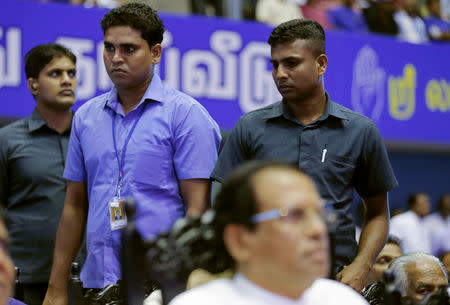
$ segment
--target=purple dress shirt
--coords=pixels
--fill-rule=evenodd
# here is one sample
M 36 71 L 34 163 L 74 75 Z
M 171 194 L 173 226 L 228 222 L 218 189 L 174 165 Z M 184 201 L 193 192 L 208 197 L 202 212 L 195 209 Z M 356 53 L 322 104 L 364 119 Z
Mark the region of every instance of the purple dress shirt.
M 13 298 L 9 298 L 8 301 L 7 305 L 26 305 L 26 304 L 20 301 Z
M 83 181 L 87 183 L 89 208 L 86 232 L 87 256 L 81 275 L 84 287 L 101 288 L 120 279 L 120 235 L 122 230 L 110 231 L 108 202 L 117 194 L 119 175 L 119 165 L 114 146 L 112 127 L 114 123 L 116 139 L 117 155 L 121 157 L 125 141 L 137 119 L 139 119 L 126 147 L 126 153 L 123 163 L 123 185 L 121 189 L 122 198 L 133 196 L 137 202 L 137 228 L 146 237 L 168 230 L 176 220 L 185 215 L 185 206 L 181 197 L 178 181 L 195 178 L 209 178 L 216 161 L 221 138 L 218 126 L 205 109 L 194 99 L 162 83 L 159 75 L 155 74 L 139 105 L 125 115 L 117 98 L 117 91 L 114 89 L 87 102 L 75 113 L 64 174 L 65 178 L 72 181 Z

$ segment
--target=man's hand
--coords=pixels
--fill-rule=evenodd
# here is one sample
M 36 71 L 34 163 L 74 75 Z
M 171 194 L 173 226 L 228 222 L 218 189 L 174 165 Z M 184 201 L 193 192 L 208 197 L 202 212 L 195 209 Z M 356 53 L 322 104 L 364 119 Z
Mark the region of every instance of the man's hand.
M 382 193 L 372 197 L 362 198 L 366 208 L 365 223 L 362 229 L 358 249 L 358 253 L 354 261 L 337 275 L 336 279 L 341 282 L 348 285 L 360 293 L 365 286 L 366 279 L 370 269 L 378 254 L 384 246 L 387 238 L 389 219 L 389 210 L 388 206 L 387 193 Z
M 88 211 L 87 188 L 87 184 L 83 182 L 68 181 L 66 196 L 62 215 L 58 229 L 56 239 L 53 263 L 47 292 L 44 300 L 43 305 L 67 305 L 68 301 L 67 288 L 71 264 L 75 259 L 82 241 L 83 232 L 86 224 Z
M 43 302 L 43 305 L 68 305 L 68 297 L 66 289 L 59 289 L 50 285 L 49 286 L 47 290 L 45 298 Z
M 336 275 L 336 280 L 351 287 L 359 293 L 363 290 L 368 273 L 370 269 L 370 265 L 359 264 L 354 261 L 353 263 L 347 266 L 341 271 Z
M 201 215 L 211 206 L 211 183 L 210 179 L 187 179 L 185 180 L 180 180 L 179 182 L 181 194 L 187 208 L 186 217 L 190 216 Z

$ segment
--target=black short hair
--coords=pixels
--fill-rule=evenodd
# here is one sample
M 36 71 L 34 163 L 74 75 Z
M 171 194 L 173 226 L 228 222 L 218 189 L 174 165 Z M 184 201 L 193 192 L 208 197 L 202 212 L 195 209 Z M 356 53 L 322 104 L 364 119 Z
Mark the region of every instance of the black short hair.
M 388 237 L 386 243 L 387 244 L 394 244 L 398 246 L 401 250 L 403 253 L 403 248 L 401 240 L 397 237 L 393 235 L 388 235 Z
M 414 192 L 416 193 L 411 193 L 408 198 L 408 207 L 409 209 L 414 208 L 412 207 L 416 204 L 417 198 L 419 195 L 423 195 L 426 193 L 422 192 Z
M 427 7 L 431 6 L 433 3 L 434 2 L 438 2 L 441 0 L 426 0 L 425 3 Z
M 255 160 L 247 163 L 232 172 L 227 180 L 223 184 L 220 191 L 215 199 L 213 208 L 215 211 L 214 230 L 218 239 L 219 244 L 217 248 L 218 252 L 225 254 L 220 258 L 226 261 L 230 268 L 234 268 L 234 261 L 227 251 L 223 239 L 223 235 L 226 225 L 231 224 L 241 224 L 252 230 L 256 227 L 251 219 L 254 214 L 258 212 L 258 208 L 255 196 L 255 185 L 253 181 L 255 175 L 263 170 L 270 168 L 283 168 L 301 172 L 298 168 L 284 162 L 279 161 L 259 160 Z
M 149 47 L 162 42 L 165 29 L 162 21 L 158 16 L 156 11 L 146 4 L 140 3 L 128 3 L 112 10 L 105 14 L 101 21 L 101 25 L 104 35 L 108 28 L 115 26 L 128 26 L 141 32 L 141 37 L 148 42 Z
M 440 212 L 443 212 L 445 199 L 448 197 L 450 197 L 450 193 L 448 193 L 443 195 L 439 198 L 437 210 Z
M 325 39 L 325 33 L 323 27 L 317 22 L 313 20 L 309 19 L 295 19 L 280 24 L 272 31 L 268 40 L 269 45 L 273 47 L 277 45 L 291 42 L 295 40 L 300 39 L 311 41 L 312 47 L 312 51 L 315 56 L 318 56 L 322 54 L 326 54 Z
M 67 57 L 76 65 L 76 57 L 70 50 L 60 44 L 52 43 L 47 44 L 43 44 L 36 46 L 29 51 L 26 55 L 24 60 L 25 62 L 25 73 L 27 78 L 35 78 L 37 79 L 40 73 L 44 68 L 48 64 L 55 58 Z

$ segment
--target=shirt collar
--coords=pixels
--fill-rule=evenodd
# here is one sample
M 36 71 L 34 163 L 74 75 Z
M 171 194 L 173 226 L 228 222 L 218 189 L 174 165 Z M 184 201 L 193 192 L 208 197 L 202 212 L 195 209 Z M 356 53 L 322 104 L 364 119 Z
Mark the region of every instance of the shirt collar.
M 46 125 L 47 125 L 46 121 L 44 119 L 37 110 L 36 107 L 30 116 L 28 118 L 28 128 L 29 132 L 32 132 L 37 130 L 41 128 Z
M 157 73 L 154 73 L 151 81 L 144 95 L 139 103 L 135 108 L 137 108 L 146 101 L 154 101 L 162 103 L 164 102 L 163 95 L 164 97 L 164 87 L 161 79 Z M 105 107 L 108 107 L 118 113 L 120 108 L 120 104 L 117 97 L 117 89 L 115 86 L 108 94 L 105 103 Z
M 329 93 L 325 92 L 326 98 L 327 103 L 323 113 L 318 119 L 320 121 L 327 119 L 330 115 L 341 119 L 350 119 L 347 113 L 343 111 L 341 107 L 330 99 L 328 94 Z M 287 106 L 284 100 L 279 103 L 275 103 L 271 108 L 269 108 L 267 112 L 263 118 L 265 119 L 269 119 L 277 117 L 284 116 L 288 117 L 290 116 L 288 112 Z
M 255 284 L 248 279 L 241 273 L 238 272 L 234 277 L 233 281 L 236 287 L 241 290 L 247 295 L 249 295 L 256 300 L 265 300 L 264 304 L 265 303 L 269 304 L 290 305 L 296 305 L 301 304 L 302 296 L 296 300 L 285 297 L 265 289 Z

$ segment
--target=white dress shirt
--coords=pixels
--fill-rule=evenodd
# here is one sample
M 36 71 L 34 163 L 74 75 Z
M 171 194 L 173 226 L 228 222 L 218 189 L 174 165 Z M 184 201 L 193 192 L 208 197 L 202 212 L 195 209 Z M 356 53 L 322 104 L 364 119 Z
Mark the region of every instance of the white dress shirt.
M 442 217 L 440 213 L 436 212 L 429 215 L 425 217 L 425 224 L 430 234 L 431 238 L 431 250 L 433 255 L 438 256 L 447 251 L 450 251 L 450 216 Z
M 397 237 L 401 240 L 404 253 L 415 252 L 422 252 L 431 253 L 431 241 L 428 229 L 427 229 L 424 219 L 419 217 L 417 214 L 412 211 L 408 211 L 393 217 L 390 222 L 389 234 L 393 235 Z
M 171 301 L 168 305 L 267 305 L 367 305 L 368 303 L 364 298 L 349 287 L 336 281 L 325 279 L 317 279 L 310 288 L 305 291 L 299 299 L 291 299 L 277 294 L 267 290 L 257 285 L 250 281 L 241 274 L 237 273 L 233 279 L 219 279 L 187 291 L 181 294 Z

